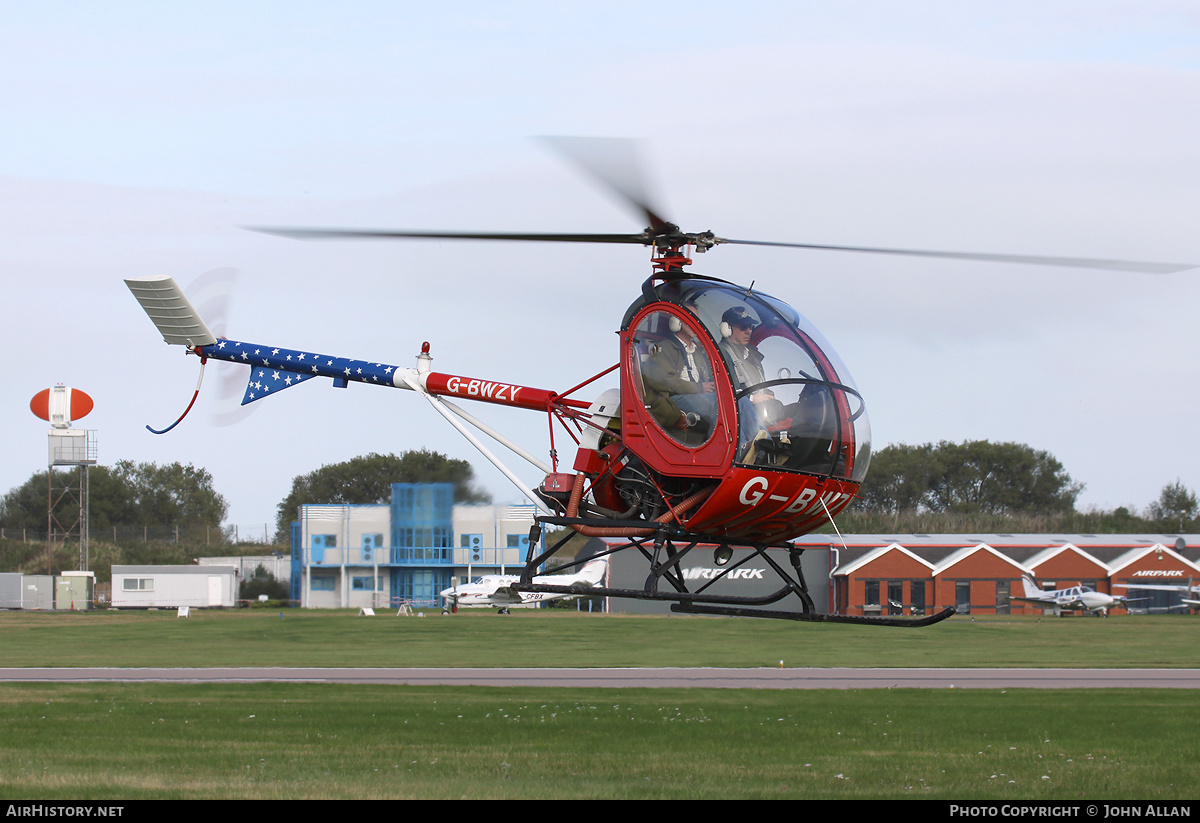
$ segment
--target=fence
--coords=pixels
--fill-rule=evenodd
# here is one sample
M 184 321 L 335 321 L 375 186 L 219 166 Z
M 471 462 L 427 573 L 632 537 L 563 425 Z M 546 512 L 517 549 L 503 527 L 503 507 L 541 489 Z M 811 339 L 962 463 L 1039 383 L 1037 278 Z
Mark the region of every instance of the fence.
M 170 542 L 197 545 L 253 544 L 272 545 L 272 525 L 266 524 L 242 525 L 233 524 L 220 527 L 208 526 L 187 527 L 175 526 L 117 526 L 89 529 L 89 539 L 93 541 L 106 541 L 119 544 L 138 542 Z M 80 535 L 57 532 L 49 533 L 47 529 L 19 528 L 0 528 L 0 540 L 12 540 L 24 542 L 45 542 L 49 537 L 53 542 L 68 539 L 78 541 Z

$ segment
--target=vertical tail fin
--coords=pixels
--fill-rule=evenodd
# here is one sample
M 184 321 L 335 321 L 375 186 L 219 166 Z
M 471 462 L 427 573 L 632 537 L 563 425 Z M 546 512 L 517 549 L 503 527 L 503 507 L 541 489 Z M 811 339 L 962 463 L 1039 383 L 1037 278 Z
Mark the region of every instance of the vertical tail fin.
M 605 557 L 589 561 L 580 569 L 580 576 L 588 583 L 594 586 L 603 583 L 607 574 L 608 568 L 608 558 Z

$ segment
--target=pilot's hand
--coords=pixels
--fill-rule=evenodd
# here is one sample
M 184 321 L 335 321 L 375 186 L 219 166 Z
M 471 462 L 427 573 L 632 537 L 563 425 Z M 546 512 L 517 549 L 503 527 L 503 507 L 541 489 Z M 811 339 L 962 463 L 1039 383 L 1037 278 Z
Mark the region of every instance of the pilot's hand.
M 702 393 L 711 393 L 715 392 L 715 382 L 711 381 L 701 383 Z

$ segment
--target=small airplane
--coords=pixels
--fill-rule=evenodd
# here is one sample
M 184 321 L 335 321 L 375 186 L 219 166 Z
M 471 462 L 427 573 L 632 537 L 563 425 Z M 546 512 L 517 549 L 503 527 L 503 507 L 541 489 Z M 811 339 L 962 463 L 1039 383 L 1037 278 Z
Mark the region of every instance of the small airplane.
M 1179 592 L 1182 596 L 1180 601 L 1181 605 L 1195 608 L 1200 606 L 1200 599 L 1189 598 L 1185 595 L 1200 595 L 1200 584 L 1194 584 L 1190 578 L 1187 584 L 1114 584 L 1114 588 L 1123 588 L 1137 590 L 1149 590 Z M 1179 608 L 1182 606 L 1175 606 L 1170 608 Z
M 533 582 L 538 585 L 548 585 L 571 590 L 575 593 L 549 593 L 534 591 L 518 591 L 512 586 L 520 581 L 520 575 L 487 575 L 475 578 L 471 583 L 447 588 L 439 593 L 445 605 L 443 613 L 454 611 L 461 607 L 476 606 L 497 606 L 500 614 L 508 614 L 511 607 L 532 607 L 548 601 L 579 596 L 587 593 L 589 589 L 604 582 L 608 572 L 608 557 L 600 557 L 585 563 L 577 573 L 541 575 L 533 578 Z
M 1088 586 L 1082 585 L 1051 591 L 1042 591 L 1031 578 L 1026 575 L 1023 579 L 1025 597 L 1012 597 L 1011 599 L 1026 602 L 1037 603 L 1054 608 L 1056 615 L 1061 616 L 1063 612 L 1075 611 L 1092 613 L 1098 616 L 1107 616 L 1108 610 L 1114 606 L 1126 606 L 1129 601 L 1126 597 L 1101 593 Z

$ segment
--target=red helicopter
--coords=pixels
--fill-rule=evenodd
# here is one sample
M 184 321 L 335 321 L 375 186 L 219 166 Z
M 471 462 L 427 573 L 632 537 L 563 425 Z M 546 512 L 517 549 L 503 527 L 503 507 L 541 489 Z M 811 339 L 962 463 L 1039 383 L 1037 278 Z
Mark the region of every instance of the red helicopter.
M 183 344 L 204 363 L 209 358 L 249 364 L 251 370 L 243 405 L 317 376 L 393 386 L 421 393 L 540 509 L 517 591 L 571 594 L 571 589 L 533 582 L 543 564 L 575 534 L 608 539 L 606 555 L 627 550 L 644 556 L 649 573 L 642 589 L 590 588 L 587 594 L 665 601 L 677 612 L 900 626 L 929 626 L 954 614 L 953 607 L 922 618 L 866 617 L 816 613 L 800 564 L 801 549 L 791 541 L 818 528 L 852 502 L 866 474 L 871 454 L 870 430 L 863 400 L 841 360 L 813 325 L 785 302 L 754 289 L 688 271 L 692 255 L 725 243 L 1154 272 L 1182 271 L 1192 266 L 1119 261 L 835 246 L 726 239 L 709 232 L 689 233 L 659 216 L 642 190 L 628 141 L 555 140 L 556 145 L 645 216 L 648 228 L 637 234 L 551 234 L 321 229 L 255 229 L 299 239 L 424 238 L 638 244 L 652 248 L 652 272 L 620 324 L 619 363 L 562 392 L 435 372 L 425 342 L 415 369 L 215 338 L 173 280 L 161 277 L 126 281 L 168 343 Z M 541 461 L 454 404 L 453 397 L 546 413 L 551 421 L 549 463 Z M 778 576 L 779 589 L 760 598 L 722 593 L 716 583 L 757 557 Z M 464 425 L 465 421 L 541 469 L 545 479 L 530 490 Z M 680 564 L 686 556 L 709 551 L 721 571 L 714 579 L 686 580 Z M 570 467 L 559 463 L 554 420 L 577 447 Z M 589 387 L 616 370 L 620 387 L 594 394 Z M 545 526 L 563 530 L 564 536 L 538 551 Z M 797 606 L 766 609 L 793 596 Z M 750 550 L 733 564 L 733 547 Z

